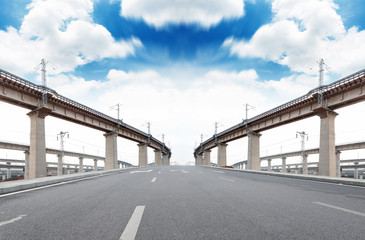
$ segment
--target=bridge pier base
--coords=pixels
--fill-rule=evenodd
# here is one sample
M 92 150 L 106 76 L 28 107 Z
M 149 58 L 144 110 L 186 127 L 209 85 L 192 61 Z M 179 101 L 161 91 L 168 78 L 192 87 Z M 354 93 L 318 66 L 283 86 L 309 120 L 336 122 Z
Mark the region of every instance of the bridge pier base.
M 204 153 L 203 165 L 205 166 L 209 166 L 211 165 L 210 156 L 211 150 L 205 150 Z
M 104 135 L 106 139 L 106 148 L 105 163 L 104 170 L 109 170 L 116 169 L 117 167 L 117 133 L 113 132 L 111 132 L 104 134 Z
M 161 151 L 159 150 L 154 150 L 155 154 L 155 164 L 156 166 L 160 166 L 162 165 L 161 160 Z
M 268 160 L 268 164 L 267 171 L 271 172 L 272 170 L 272 159 L 268 159 L 267 162 Z
M 94 159 L 94 170 L 93 168 L 94 172 L 98 171 L 97 166 L 98 168 L 97 164 L 98 160 L 96 159 Z
M 79 157 L 79 171 L 80 173 L 84 172 L 83 167 L 83 160 L 84 158 L 83 157 Z
M 45 132 L 45 118 L 51 110 L 46 107 L 42 107 L 28 113 L 30 120 L 30 147 L 29 170 L 29 178 L 47 177 L 46 166 L 46 155 Z
M 251 132 L 247 134 L 248 136 L 248 169 L 251 170 L 255 170 L 259 171 L 261 170 L 260 153 L 260 147 L 259 145 L 260 141 L 259 141 L 261 134 L 255 133 L 256 132 Z
M 218 167 L 220 167 L 227 166 L 226 153 L 226 149 L 228 145 L 229 144 L 221 143 L 219 144 L 218 145 L 218 159 L 217 163 Z
M 332 111 L 326 109 L 322 109 L 317 113 L 320 118 L 320 137 L 319 158 L 319 162 L 318 175 L 336 177 L 336 164 L 335 141 L 335 118 L 338 114 Z
M 142 143 L 140 144 L 138 144 L 139 150 L 139 166 L 147 166 L 148 164 L 147 146 L 147 145 L 148 144 Z
M 26 151 L 24 152 L 25 156 L 25 160 L 24 175 L 24 179 L 29 179 L 29 160 L 30 156 L 29 151 Z
M 341 177 L 341 172 L 340 159 L 341 151 L 336 151 L 336 177 Z
M 167 166 L 169 165 L 169 159 L 168 154 L 163 154 L 162 157 L 163 155 L 162 160 L 162 165 Z
M 201 166 L 203 163 L 202 164 L 203 159 L 203 155 L 201 154 L 197 154 L 196 160 L 196 164 L 197 166 Z
M 302 170 L 302 174 L 306 174 L 307 176 L 308 172 L 308 160 L 307 162 L 308 155 L 305 153 L 303 153 L 302 156 L 302 168 L 303 166 Z
M 61 153 L 57 155 L 58 160 L 57 167 L 57 176 L 59 176 L 63 175 L 63 154 Z
M 286 157 L 282 157 L 282 170 L 280 170 L 284 173 L 287 173 L 286 166 Z

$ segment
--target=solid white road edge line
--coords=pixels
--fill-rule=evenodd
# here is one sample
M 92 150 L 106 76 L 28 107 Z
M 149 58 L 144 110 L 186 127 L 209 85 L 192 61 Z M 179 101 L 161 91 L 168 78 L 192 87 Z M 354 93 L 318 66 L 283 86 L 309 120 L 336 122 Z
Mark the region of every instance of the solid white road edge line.
M 157 178 L 155 176 L 151 181 L 151 182 L 155 182 Z
M 218 177 L 221 179 L 233 182 L 235 182 L 235 180 L 230 179 L 222 177 Z
M 151 172 L 152 170 L 151 168 L 150 170 L 144 171 L 132 171 L 130 172 L 131 174 L 136 173 L 140 173 Z
M 364 217 L 365 217 L 365 213 L 363 213 L 347 209 L 339 207 L 332 205 L 319 202 L 313 202 L 313 204 L 315 204 L 323 206 L 330 208 L 331 208 L 345 212 L 357 215 Z
M 10 220 L 5 221 L 1 222 L 0 223 L 0 227 L 6 225 L 17 221 L 22 219 L 24 217 L 28 215 L 21 215 L 17 217 Z
M 145 207 L 146 206 L 137 206 L 134 211 L 129 221 L 120 238 L 120 240 L 134 240 L 138 230 L 142 217 Z
M 212 172 L 220 173 L 224 174 L 225 172 L 222 171 L 210 170 Z

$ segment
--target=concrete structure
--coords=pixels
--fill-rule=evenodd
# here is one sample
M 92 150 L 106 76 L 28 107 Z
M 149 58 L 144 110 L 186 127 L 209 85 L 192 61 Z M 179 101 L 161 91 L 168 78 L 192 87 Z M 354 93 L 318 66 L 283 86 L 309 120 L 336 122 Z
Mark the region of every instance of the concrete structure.
M 155 165 L 160 166 L 162 165 L 162 161 L 161 156 L 162 158 L 161 151 L 159 150 L 154 150 L 155 154 Z
M 147 144 L 143 143 L 139 144 L 138 143 L 139 151 L 139 166 L 147 166 L 148 162 L 147 148 Z
M 203 151 L 218 147 L 219 143 L 227 143 L 246 136 L 249 138 L 248 159 L 248 169 L 260 169 L 258 165 L 259 140 L 257 136 L 254 138 L 252 133 L 260 134 L 264 131 L 307 118 L 315 116 L 319 116 L 321 120 L 320 141 L 319 175 L 336 176 L 336 166 L 334 121 L 337 114 L 333 111 L 335 110 L 365 100 L 364 82 L 365 80 L 365 69 L 328 85 L 324 85 L 312 90 L 307 94 L 275 108 L 244 121 L 222 132 L 217 134 L 203 142 L 194 150 L 194 155 L 201 154 Z M 320 95 L 323 99 L 320 106 L 318 104 Z
M 248 161 L 247 168 L 250 170 L 259 170 L 261 169 L 260 164 L 260 148 L 259 139 L 261 135 L 253 132 L 249 132 L 248 135 L 248 158 L 247 156 Z
M 210 166 L 211 164 L 210 156 L 211 150 L 206 150 L 204 151 L 203 164 L 205 166 Z
M 227 144 L 223 143 L 220 143 L 218 146 L 218 158 L 217 163 L 218 167 L 222 167 L 227 166 L 227 159 L 226 154 Z
M 171 156 L 171 151 L 160 141 L 150 135 L 139 130 L 119 120 L 113 118 L 58 94 L 53 90 L 44 86 L 40 86 L 0 69 L 0 101 L 6 102 L 31 110 L 29 114 L 31 125 L 30 139 L 29 178 L 43 177 L 46 176 L 46 168 L 45 131 L 44 120 L 46 116 L 51 116 L 95 129 L 104 132 L 106 137 L 106 169 L 113 169 L 118 168 L 117 159 L 116 137 L 119 136 L 141 144 L 147 144 L 146 146 L 159 150 L 168 155 L 168 160 Z

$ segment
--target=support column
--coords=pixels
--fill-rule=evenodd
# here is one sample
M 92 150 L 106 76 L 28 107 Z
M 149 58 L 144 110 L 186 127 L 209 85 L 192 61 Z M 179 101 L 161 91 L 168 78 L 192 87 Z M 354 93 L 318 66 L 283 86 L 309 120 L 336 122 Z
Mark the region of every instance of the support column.
M 272 159 L 268 159 L 267 162 L 268 160 L 268 166 L 267 171 L 271 172 L 272 170 Z
M 93 168 L 94 172 L 98 171 L 98 167 L 97 164 L 98 160 L 96 159 L 94 159 L 94 170 Z
M 84 158 L 83 157 L 79 157 L 79 171 L 80 173 L 84 172 L 83 167 L 83 160 Z
M 104 135 L 106 139 L 106 148 L 105 165 L 104 170 L 109 170 L 116 169 L 117 167 L 117 133 L 113 132 L 109 132 L 111 133 L 104 134 Z
M 24 179 L 29 179 L 29 160 L 30 156 L 29 151 L 26 151 L 24 152 L 25 156 L 25 168 L 24 175 Z
M 307 162 L 308 155 L 306 153 L 302 153 L 302 162 L 303 166 L 302 164 L 303 167 L 302 174 L 306 174 L 307 176 L 308 172 L 308 160 Z
M 7 179 L 10 179 L 11 177 L 11 168 L 9 168 L 11 167 L 7 168 Z
M 226 153 L 226 149 L 228 144 L 223 143 L 219 143 L 221 144 L 218 144 L 218 158 L 217 163 L 218 167 L 220 167 L 227 166 Z
M 62 153 L 61 153 L 57 155 L 58 160 L 57 169 L 57 176 L 61 176 L 63 173 L 63 168 L 62 170 L 63 166 L 63 157 Z
M 360 163 L 358 162 L 353 163 L 355 164 L 354 175 L 354 179 L 358 179 L 359 177 L 358 171 L 359 173 L 357 165 Z
M 210 160 L 210 156 L 211 150 L 204 150 L 204 156 L 203 165 L 206 166 L 210 166 L 211 164 Z
M 280 170 L 284 173 L 287 173 L 286 166 L 286 157 L 282 157 L 282 170 Z
M 320 117 L 320 136 L 319 163 L 318 174 L 324 176 L 329 176 L 336 177 L 336 167 L 335 144 L 335 118 L 338 114 L 333 111 L 328 110 L 324 109 L 318 112 L 318 116 Z
M 29 170 L 29 178 L 47 177 L 46 166 L 46 156 L 45 133 L 45 118 L 51 110 L 45 106 L 41 108 L 37 109 L 28 113 L 30 120 L 30 147 Z
M 161 160 L 162 153 L 161 155 L 161 150 L 154 150 L 155 154 L 155 164 L 156 166 L 160 166 L 162 165 Z
M 341 170 L 340 159 L 341 151 L 336 151 L 336 177 L 341 177 Z
M 203 155 L 201 154 L 197 154 L 197 158 L 196 165 L 199 166 L 203 165 Z
M 147 166 L 148 164 L 147 146 L 147 145 L 148 144 L 142 143 L 140 144 L 138 144 L 139 150 L 139 166 Z
M 247 163 L 248 162 L 244 163 L 243 168 L 245 170 L 247 170 Z
M 168 166 L 169 165 L 169 161 L 168 154 L 163 154 L 162 163 L 162 165 Z
M 260 148 L 259 143 L 260 143 L 259 139 L 261 135 L 261 134 L 260 134 L 252 132 L 248 133 L 248 169 L 251 170 L 255 170 L 259 171 L 261 170 L 260 157 Z

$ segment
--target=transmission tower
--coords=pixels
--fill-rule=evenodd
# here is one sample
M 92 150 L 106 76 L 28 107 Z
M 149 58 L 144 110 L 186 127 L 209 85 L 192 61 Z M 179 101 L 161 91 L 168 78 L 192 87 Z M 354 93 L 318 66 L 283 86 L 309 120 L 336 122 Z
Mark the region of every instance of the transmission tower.
M 69 137 L 69 133 L 67 132 L 62 132 L 62 131 L 58 134 L 57 135 L 57 140 L 59 139 L 58 136 L 60 136 L 60 156 L 58 162 L 57 176 L 58 175 L 62 175 L 62 168 L 64 153 L 64 138 L 66 135 L 67 133 L 67 137 Z

